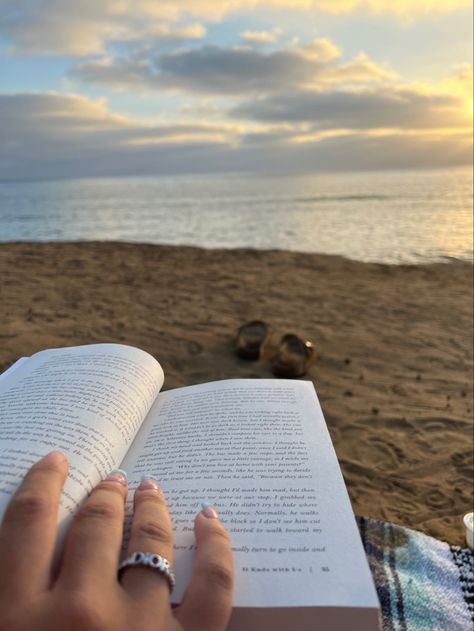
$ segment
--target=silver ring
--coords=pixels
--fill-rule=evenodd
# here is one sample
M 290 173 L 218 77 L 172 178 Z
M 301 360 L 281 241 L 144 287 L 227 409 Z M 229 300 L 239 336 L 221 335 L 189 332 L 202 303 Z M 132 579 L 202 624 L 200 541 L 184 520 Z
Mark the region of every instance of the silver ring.
M 171 569 L 171 565 L 167 559 L 155 553 L 137 551 L 132 554 L 121 562 L 118 569 L 119 577 L 124 569 L 128 567 L 140 565 L 156 570 L 166 579 L 171 593 L 175 585 L 175 576 Z

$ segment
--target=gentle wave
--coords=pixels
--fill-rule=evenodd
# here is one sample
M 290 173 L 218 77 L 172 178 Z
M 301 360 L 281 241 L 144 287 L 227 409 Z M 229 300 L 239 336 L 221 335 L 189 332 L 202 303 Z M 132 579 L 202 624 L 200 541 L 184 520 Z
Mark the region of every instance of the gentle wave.
M 344 195 L 340 196 L 320 196 L 306 197 L 294 198 L 290 200 L 299 203 L 326 202 L 349 201 L 374 201 L 393 200 L 394 196 L 384 195 Z M 403 199 L 402 196 L 397 195 L 396 199 Z

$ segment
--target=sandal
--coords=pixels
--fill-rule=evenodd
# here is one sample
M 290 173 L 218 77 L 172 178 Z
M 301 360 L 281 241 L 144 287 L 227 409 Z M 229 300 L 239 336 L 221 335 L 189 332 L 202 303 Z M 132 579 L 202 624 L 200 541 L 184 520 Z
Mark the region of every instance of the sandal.
M 235 346 L 236 352 L 239 357 L 251 360 L 255 360 L 262 356 L 266 345 L 270 337 L 270 329 L 263 321 L 255 320 L 245 324 L 239 328 L 236 339 Z
M 272 369 L 273 374 L 280 377 L 291 378 L 297 378 L 304 375 L 315 356 L 314 345 L 308 340 L 304 340 L 293 334 L 288 334 L 283 336 L 280 342 L 277 353 L 273 360 Z

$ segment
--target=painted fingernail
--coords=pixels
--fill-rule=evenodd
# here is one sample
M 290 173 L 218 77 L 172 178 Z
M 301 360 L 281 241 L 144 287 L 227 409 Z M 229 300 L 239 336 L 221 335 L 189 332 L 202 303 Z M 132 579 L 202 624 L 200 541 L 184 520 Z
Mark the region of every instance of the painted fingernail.
M 125 470 L 121 469 L 114 469 L 106 476 L 105 481 L 116 482 L 121 484 L 124 486 L 128 485 L 127 484 L 127 473 Z
M 218 514 L 215 509 L 211 506 L 209 502 L 206 501 L 201 503 L 201 512 L 206 518 L 217 519 L 219 518 Z
M 153 490 L 161 492 L 160 486 L 156 478 L 152 475 L 146 474 L 142 478 L 137 490 Z

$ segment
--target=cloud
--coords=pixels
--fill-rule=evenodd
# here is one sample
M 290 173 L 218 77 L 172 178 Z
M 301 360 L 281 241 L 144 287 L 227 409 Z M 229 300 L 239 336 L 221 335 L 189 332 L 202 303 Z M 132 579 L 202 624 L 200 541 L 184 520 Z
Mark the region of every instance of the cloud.
M 0 34 L 9 41 L 13 52 L 23 54 L 57 54 L 80 57 L 103 53 L 109 43 L 138 41 L 147 42 L 178 42 L 203 38 L 207 31 L 202 24 L 179 22 L 180 12 L 170 2 L 159 3 L 146 0 L 127 1 L 105 0 L 94 2 L 87 0 L 75 0 L 66 4 L 61 0 L 31 0 L 25 3 L 21 3 L 14 0 L 0 0 Z
M 140 55 L 127 58 L 121 58 L 103 57 L 95 61 L 81 64 L 72 69 L 69 76 L 74 79 L 78 79 L 83 82 L 93 84 L 97 84 L 114 88 L 119 90 L 150 89 L 157 89 L 159 86 L 156 73 L 154 73 L 147 58 Z
M 71 72 L 72 76 L 86 82 L 107 84 L 115 87 L 134 86 L 141 84 L 144 89 L 156 89 L 171 88 L 204 94 L 240 94 L 247 91 L 268 92 L 313 81 L 322 64 L 319 60 L 307 58 L 297 51 L 285 50 L 266 54 L 255 50 L 241 48 L 229 49 L 209 45 L 160 55 L 152 61 L 132 58 L 112 59 L 104 59 L 79 65 Z
M 107 131 L 111 129 L 117 130 L 125 127 L 127 119 L 122 116 L 110 112 L 104 99 L 93 100 L 80 95 L 61 95 L 54 93 L 36 93 L 31 94 L 0 95 L 0 117 L 5 123 L 0 128 L 0 137 L 3 147 L 15 146 L 19 143 L 14 138 L 26 137 L 30 134 L 36 136 L 49 135 L 53 129 L 55 137 L 60 137 L 64 132 L 69 136 L 89 132 Z
M 392 0 L 274 0 L 273 4 L 280 6 L 285 6 L 293 9 L 312 10 L 318 10 L 336 14 L 347 13 L 361 9 L 365 9 L 375 13 L 392 13 L 405 16 L 416 16 L 422 14 L 440 13 L 453 11 L 457 9 L 468 8 L 472 6 L 469 0 L 397 0 L 396 2 Z M 263 5 L 266 0 L 262 0 Z
M 468 64 L 461 64 L 455 68 L 453 74 L 445 80 L 441 84 L 445 91 L 453 95 L 457 95 L 461 98 L 464 98 L 469 108 L 472 108 L 474 79 L 472 66 Z
M 114 142 L 118 141 L 126 143 L 137 141 L 146 138 L 155 143 L 159 139 L 165 141 L 178 135 L 182 137 L 187 136 L 187 140 L 191 142 L 197 136 L 201 141 L 204 135 L 215 136 L 235 133 L 239 128 L 236 124 L 230 123 L 226 125 L 197 124 L 182 122 L 173 124 L 149 125 L 114 113 L 109 110 L 105 99 L 94 100 L 84 96 L 73 94 L 52 93 L 25 93 L 10 95 L 0 94 L 0 116 L 4 122 L 9 121 L 0 127 L 0 145 L 11 146 L 17 145 L 15 138 L 47 135 L 59 140 L 72 140 L 76 134 L 78 142 L 90 143 L 87 134 L 98 134 L 95 145 L 101 145 L 100 135 L 107 138 L 112 131 Z
M 2 149 L 0 160 L 0 178 L 72 176 L 133 173 L 150 172 L 146 161 L 152 153 L 166 162 L 167 151 L 188 151 L 192 154 L 197 148 L 211 146 L 216 150 L 222 144 L 231 144 L 239 129 L 235 124 L 221 125 L 186 123 L 147 125 L 110 112 L 104 100 L 93 100 L 77 95 L 62 95 L 54 93 L 0 95 L 0 145 Z
M 205 27 L 201 24 L 190 24 L 183 26 L 175 26 L 165 23 L 152 23 L 145 26 L 139 31 L 131 30 L 127 37 L 125 34 L 122 39 L 122 43 L 127 43 L 135 41 L 149 46 L 153 44 L 165 43 L 169 42 L 174 43 L 180 43 L 192 40 L 199 40 L 204 38 L 207 32 Z
M 380 66 L 368 58 L 366 54 L 360 53 L 355 59 L 347 63 L 334 67 L 328 67 L 320 77 L 320 80 L 333 84 L 348 83 L 367 83 L 393 80 L 397 78 L 397 74 Z
M 208 45 L 148 56 L 141 53 L 119 58 L 107 57 L 78 65 L 71 72 L 71 76 L 84 82 L 106 85 L 119 89 L 140 88 L 144 90 L 156 90 L 171 89 L 203 94 L 239 96 L 250 93 L 263 94 L 331 83 L 350 82 L 376 82 L 390 80 L 396 77 L 393 73 L 381 67 L 362 54 L 352 61 L 339 65 L 340 49 L 327 39 L 317 39 L 307 44 L 300 44 L 266 53 L 252 48 L 225 48 Z
M 240 38 L 244 43 L 259 44 L 273 43 L 277 41 L 282 32 L 280 28 L 275 28 L 270 31 L 246 31 L 241 34 Z
M 266 54 L 255 50 L 239 49 L 226 49 L 214 46 L 205 47 L 163 55 L 157 61 L 156 65 L 162 85 L 184 89 L 195 92 L 205 92 L 223 94 L 240 94 L 245 91 L 258 92 L 273 91 L 314 81 L 323 61 L 306 57 L 295 50 L 280 50 Z
M 325 38 L 317 38 L 306 44 L 300 44 L 299 41 L 293 46 L 293 49 L 305 58 L 324 63 L 328 63 L 337 59 L 341 56 L 341 50 L 329 40 Z
M 318 11 L 336 14 L 352 12 L 360 9 L 378 13 L 391 13 L 410 18 L 425 14 L 454 11 L 458 9 L 471 9 L 471 0 L 235 0 L 125 0 L 101 0 L 94 2 L 87 0 L 75 0 L 66 3 L 62 0 L 30 0 L 23 2 L 16 0 L 0 0 L 0 35 L 8 40 L 14 51 L 21 53 L 41 53 L 69 55 L 80 57 L 104 52 L 109 44 L 115 42 L 153 38 L 153 34 L 146 35 L 151 23 L 158 25 L 155 37 L 160 37 L 161 27 L 165 38 L 172 33 L 185 39 L 197 37 L 189 20 L 203 22 L 219 20 L 232 13 L 252 11 L 259 7 L 269 8 L 274 7 L 310 14 Z
M 296 123 L 239 125 L 231 124 L 172 123 L 157 125 L 145 125 L 111 112 L 103 100 L 93 100 L 73 94 L 40 93 L 32 94 L 0 95 L 0 146 L 0 179 L 114 176 L 143 174 L 242 171 L 310 171 L 316 169 L 347 169 L 450 166 L 470 163 L 472 154 L 472 137 L 469 131 L 421 130 L 409 132 L 398 130 L 333 129 L 329 132 L 311 133 L 311 127 Z
M 413 87 L 385 86 L 377 89 L 321 91 L 295 91 L 291 93 L 273 95 L 258 99 L 252 99 L 240 104 L 231 111 L 231 115 L 237 119 L 257 121 L 261 123 L 308 123 L 320 129 L 371 129 L 375 128 L 416 129 L 428 129 L 469 128 L 472 123 L 467 111 L 463 110 L 463 101 L 459 97 L 441 93 L 424 93 Z
M 450 136 L 439 133 L 418 134 L 394 133 L 375 134 L 355 133 L 324 138 L 319 141 L 301 143 L 292 148 L 293 168 L 310 171 L 321 170 L 364 170 L 433 168 L 472 164 L 472 135 L 468 132 L 461 132 Z

